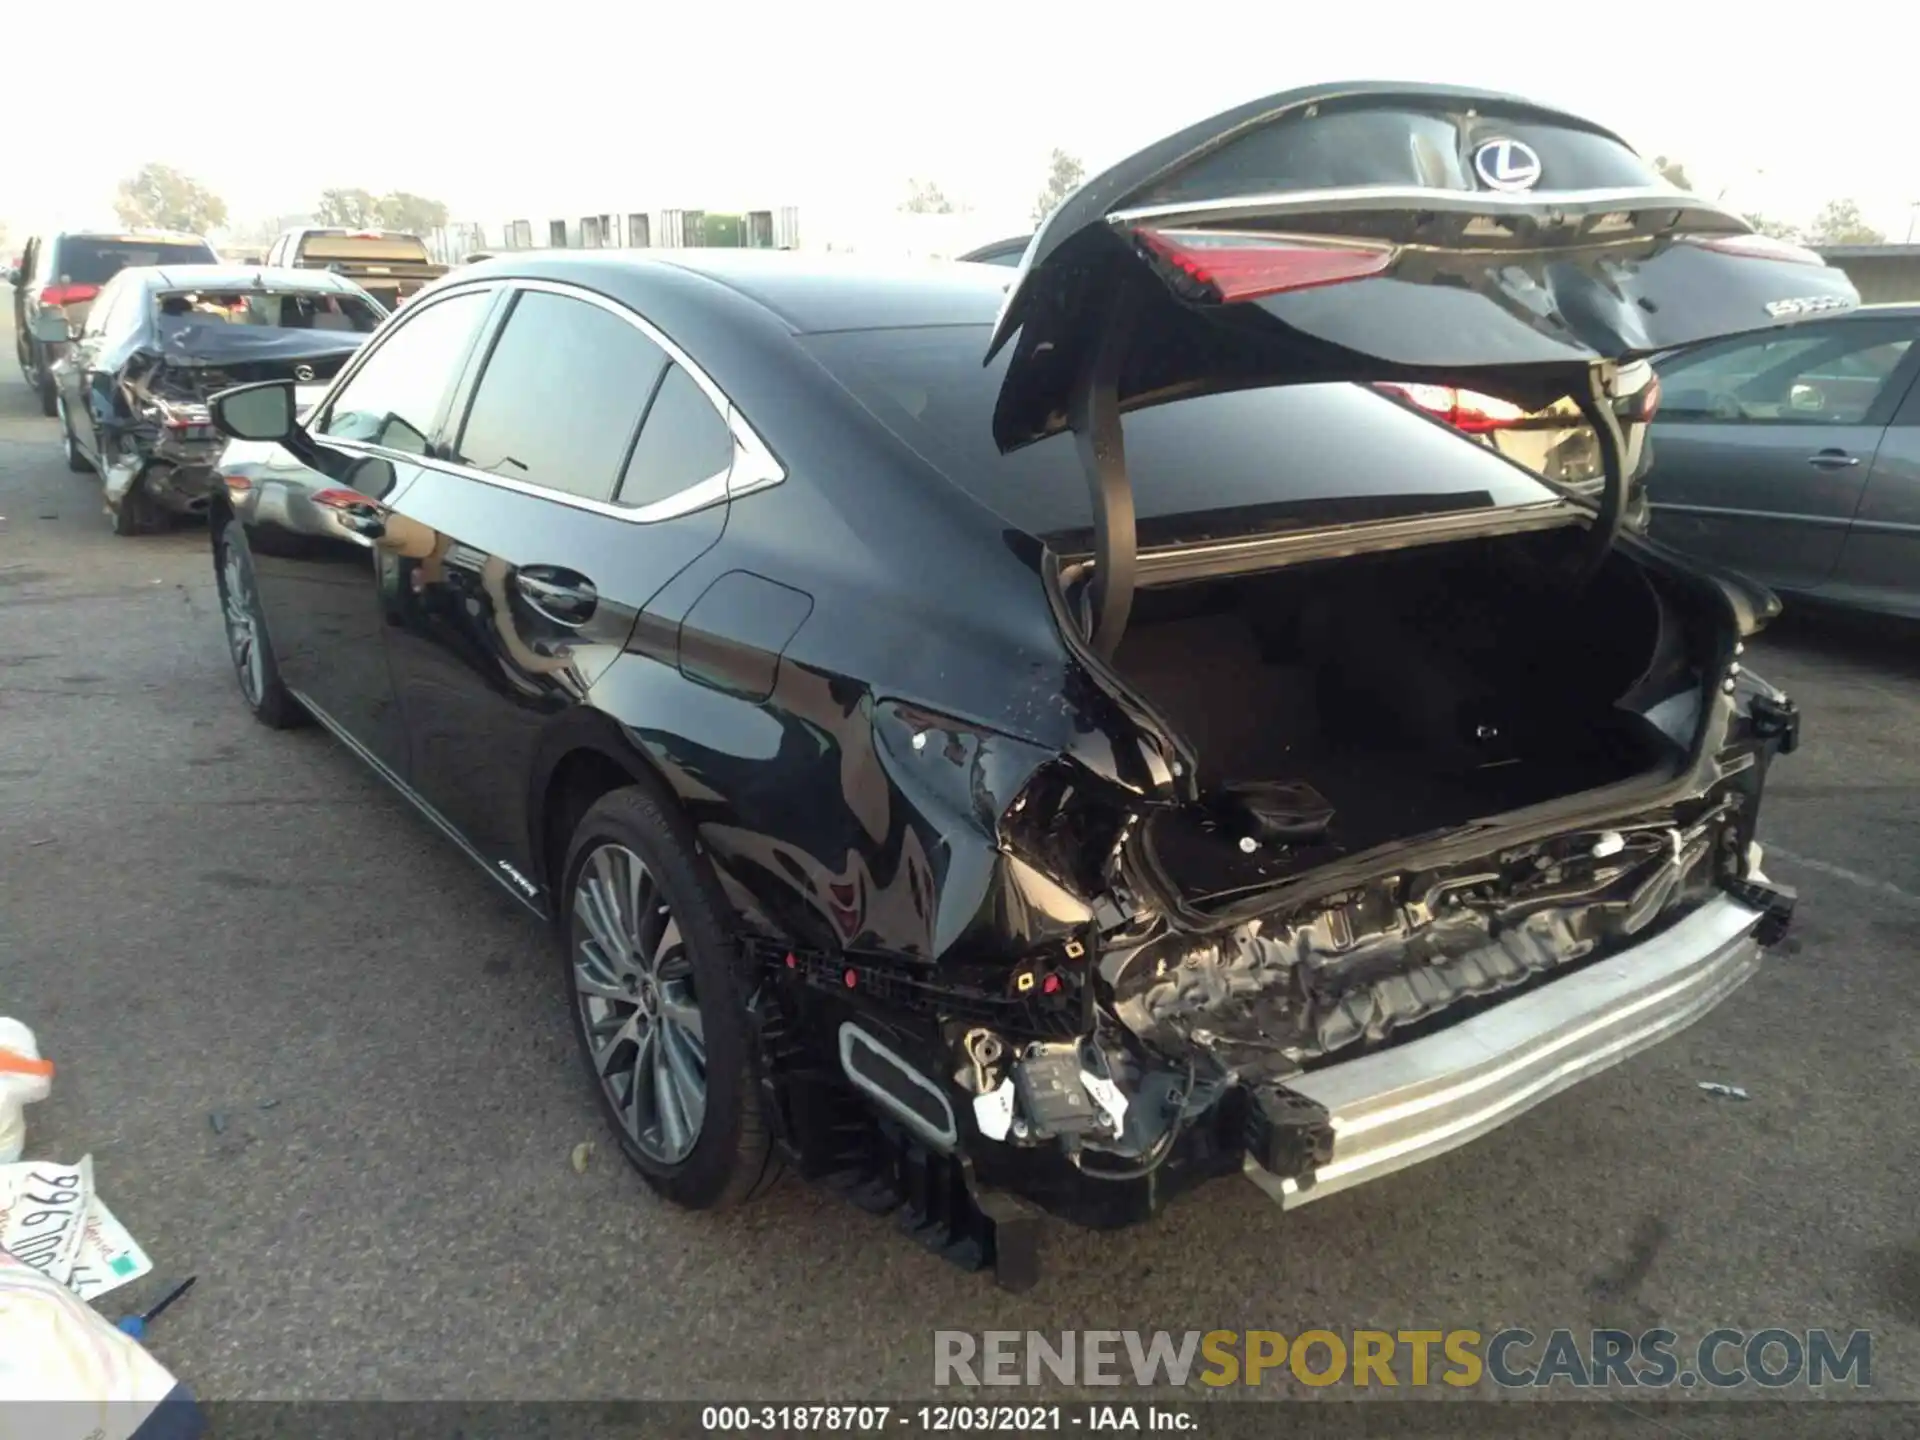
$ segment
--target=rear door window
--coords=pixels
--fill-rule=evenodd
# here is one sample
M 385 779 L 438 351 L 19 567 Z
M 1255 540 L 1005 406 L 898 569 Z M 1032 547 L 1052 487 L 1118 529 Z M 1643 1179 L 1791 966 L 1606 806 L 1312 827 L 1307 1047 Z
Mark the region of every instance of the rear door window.
M 686 370 L 676 364 L 670 366 L 649 409 L 618 489 L 618 502 L 626 506 L 644 506 L 663 500 L 730 469 L 734 453 L 732 434 L 724 418 Z
M 456 458 L 465 465 L 569 495 L 603 501 L 610 500 L 645 406 L 669 360 L 662 348 L 622 316 L 585 300 L 539 291 L 522 292 L 487 360 L 456 447 Z
M 301 246 L 301 258 L 316 261 L 341 261 L 425 263 L 430 259 L 423 241 L 410 235 L 346 234 L 319 232 L 309 234 Z
M 1557 495 L 1517 464 L 1367 387 L 1347 383 L 1245 389 L 1152 406 L 1125 415 L 1124 436 L 1142 546 L 1188 544 L 1289 528 L 1548 502 Z M 988 326 L 949 325 L 813 334 L 802 341 L 840 383 L 891 431 L 953 482 L 1017 527 L 1075 550 L 1088 543 L 1094 518 L 1072 436 L 1061 434 L 1003 455 L 991 437 L 995 401 L 1013 346 L 982 367 Z
M 217 257 L 211 247 L 205 243 L 150 241 L 137 238 L 66 236 L 60 240 L 56 258 L 57 278 L 68 283 L 102 285 L 123 269 L 134 266 L 156 266 L 213 263 Z
M 333 401 L 317 428 L 317 433 L 379 445 L 412 454 L 424 454 L 446 399 L 462 367 L 473 335 L 493 300 L 491 292 L 478 291 L 452 296 L 410 313 L 379 341 Z
M 1661 420 L 1742 424 L 1853 425 L 1877 422 L 1896 400 L 1890 388 L 1912 345 L 1911 328 L 1878 324 L 1853 324 L 1763 340 L 1711 347 L 1668 364 L 1663 379 Z

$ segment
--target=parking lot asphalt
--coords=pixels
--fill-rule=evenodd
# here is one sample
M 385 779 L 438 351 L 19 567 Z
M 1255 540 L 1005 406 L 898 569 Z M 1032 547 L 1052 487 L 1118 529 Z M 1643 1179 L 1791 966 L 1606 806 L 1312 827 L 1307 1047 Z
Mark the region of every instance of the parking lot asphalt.
M 935 1327 L 966 1329 L 1591 1327 L 1871 1329 L 1876 1394 L 1920 1400 L 1920 1117 L 1915 935 L 1920 909 L 1920 639 L 1912 630 L 1791 617 L 1752 649 L 1751 664 L 1803 703 L 1807 738 L 1774 772 L 1763 828 L 1771 871 L 1803 894 L 1794 934 L 1747 987 L 1692 1029 L 1453 1155 L 1285 1216 L 1243 1182 L 1216 1183 L 1147 1228 L 1104 1235 L 1055 1228 L 1040 1289 L 1014 1297 L 942 1263 L 880 1221 L 790 1180 L 755 1207 L 719 1217 L 684 1215 L 656 1201 L 604 1143 L 581 1174 L 569 1152 L 601 1132 L 567 1032 L 559 970 L 547 937 L 339 746 L 318 732 L 270 734 L 242 710 L 224 651 L 203 527 L 129 540 L 108 533 L 96 479 L 68 472 L 0 336 L 8 369 L 0 392 L 0 1012 L 28 1020 L 59 1067 L 52 1099 L 29 1112 L 30 1155 L 94 1160 L 99 1189 L 156 1261 L 156 1274 L 103 1304 L 109 1312 L 191 1272 L 199 1285 L 154 1328 L 155 1353 L 204 1397 L 860 1399 L 929 1393 Z M 1746 1103 L 1703 1093 L 1707 1079 L 1743 1086 Z

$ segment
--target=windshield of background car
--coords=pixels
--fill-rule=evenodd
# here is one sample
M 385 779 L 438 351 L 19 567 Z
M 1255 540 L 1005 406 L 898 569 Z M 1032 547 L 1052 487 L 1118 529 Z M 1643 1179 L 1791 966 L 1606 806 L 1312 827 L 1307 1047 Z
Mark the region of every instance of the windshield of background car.
M 68 283 L 102 285 L 125 268 L 185 264 L 203 264 L 217 262 L 217 255 L 206 243 L 147 241 L 135 238 L 125 239 L 67 236 L 61 237 L 55 263 L 58 279 Z
M 299 258 L 318 261 L 405 262 L 428 262 L 430 258 L 423 242 L 413 236 L 367 236 L 314 234 L 306 237 L 299 246 Z
M 366 334 L 377 328 L 384 316 L 374 304 L 356 295 L 334 293 L 249 291 L 189 291 L 162 293 L 154 301 L 160 326 L 227 324 L 269 328 Z
M 1558 498 L 1522 468 L 1406 407 L 1358 385 L 1332 384 L 1243 390 L 1158 405 L 1127 414 L 1123 430 L 1142 546 L 1174 545 L 1306 526 L 1538 503 Z M 1003 456 L 992 439 L 991 418 L 1011 347 L 982 367 L 989 326 L 960 325 L 825 333 L 802 336 L 802 343 L 857 399 L 920 456 L 1015 527 L 1059 544 L 1079 541 L 1092 527 L 1091 504 L 1072 435 L 1059 435 Z

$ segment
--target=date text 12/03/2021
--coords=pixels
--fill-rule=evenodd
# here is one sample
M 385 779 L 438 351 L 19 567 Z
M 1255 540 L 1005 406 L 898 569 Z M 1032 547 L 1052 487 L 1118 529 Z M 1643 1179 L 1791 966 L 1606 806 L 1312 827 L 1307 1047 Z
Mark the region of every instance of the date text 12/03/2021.
M 1118 1403 L 1077 1405 L 996 1405 L 978 1404 L 892 1405 L 722 1405 L 702 1409 L 702 1431 L 715 1434 L 788 1433 L 813 1430 L 834 1433 L 905 1433 L 915 1435 L 958 1433 L 997 1433 L 1020 1434 L 1068 1431 L 1153 1431 L 1172 1433 L 1193 1431 L 1198 1423 L 1193 1415 L 1174 1406 Z

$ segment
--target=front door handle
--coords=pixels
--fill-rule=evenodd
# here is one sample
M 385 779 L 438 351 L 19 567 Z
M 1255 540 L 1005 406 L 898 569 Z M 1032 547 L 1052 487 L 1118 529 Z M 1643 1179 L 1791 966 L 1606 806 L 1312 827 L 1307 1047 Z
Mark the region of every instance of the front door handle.
M 336 487 L 322 490 L 313 495 L 313 501 L 331 513 L 342 529 L 369 541 L 381 539 L 385 534 L 385 513 L 379 505 L 368 497 L 354 490 Z
M 1857 466 L 1860 462 L 1858 458 L 1849 455 L 1837 448 L 1826 448 L 1809 457 L 1808 463 L 1820 469 L 1839 469 Z
M 514 574 L 513 583 L 520 596 L 537 613 L 559 625 L 569 628 L 578 628 L 589 620 L 597 607 L 597 589 L 586 576 L 562 567 L 543 565 L 520 567 Z

